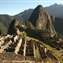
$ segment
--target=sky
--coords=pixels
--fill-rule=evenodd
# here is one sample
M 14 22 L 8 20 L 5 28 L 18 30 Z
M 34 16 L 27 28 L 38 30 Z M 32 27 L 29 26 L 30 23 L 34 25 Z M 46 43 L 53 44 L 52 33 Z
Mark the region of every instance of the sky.
M 24 11 L 25 10 L 32 8 L 34 8 L 38 5 L 43 5 L 41 6 L 45 7 L 49 6 L 55 3 L 60 4 L 62 4 L 63 6 L 63 0 L 0 0 L 0 14 L 6 14 L 11 15 L 15 15 L 19 13 Z

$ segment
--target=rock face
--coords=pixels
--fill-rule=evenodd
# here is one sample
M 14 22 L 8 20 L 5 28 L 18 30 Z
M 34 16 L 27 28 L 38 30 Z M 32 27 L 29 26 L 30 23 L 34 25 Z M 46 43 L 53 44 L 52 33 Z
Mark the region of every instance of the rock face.
M 47 33 L 51 36 L 53 35 L 51 34 L 55 35 L 56 34 L 53 24 L 52 26 L 52 22 L 51 18 L 46 10 L 40 5 L 35 8 L 35 9 L 32 13 L 29 19 L 29 21 L 32 25 L 34 28 L 34 29 Z M 32 28 L 32 27 L 31 26 L 31 28 Z

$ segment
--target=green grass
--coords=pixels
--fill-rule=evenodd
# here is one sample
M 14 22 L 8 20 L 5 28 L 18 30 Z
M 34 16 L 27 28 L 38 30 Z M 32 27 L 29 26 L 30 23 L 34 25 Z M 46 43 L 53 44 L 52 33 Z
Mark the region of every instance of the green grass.
M 57 50 L 57 49 L 50 46 L 44 43 L 43 44 L 47 49 L 47 50 L 51 51 L 54 56 L 55 56 L 58 61 L 60 61 L 60 63 L 63 63 L 63 59 L 61 55 L 62 54 L 61 51 L 63 51 L 63 49 L 59 50 Z M 47 62 L 48 62 L 48 61 L 47 60 Z

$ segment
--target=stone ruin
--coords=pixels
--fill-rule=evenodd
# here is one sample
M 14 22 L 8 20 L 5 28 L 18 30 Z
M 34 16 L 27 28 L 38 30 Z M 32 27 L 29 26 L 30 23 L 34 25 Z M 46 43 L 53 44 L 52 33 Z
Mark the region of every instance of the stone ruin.
M 26 60 L 37 61 L 41 61 L 42 63 L 42 60 L 46 58 L 50 58 L 52 62 L 53 63 L 58 63 L 57 60 L 54 55 L 52 55 L 51 51 L 48 50 L 47 47 L 44 46 L 43 42 L 33 37 L 28 36 L 26 32 L 25 31 L 21 31 L 21 27 L 22 28 L 19 22 L 15 20 L 13 20 L 10 25 L 8 30 L 8 34 L 4 36 L 0 36 L 0 54 L 6 54 L 7 56 L 8 52 L 11 56 L 10 57 L 11 58 L 13 57 L 12 56 L 17 55 L 17 58 L 18 56 L 17 60 L 18 58 L 21 60 Z M 32 15 L 31 15 L 28 23 L 31 23 L 33 27 L 33 29 L 30 25 L 31 28 L 29 28 L 35 30 L 39 31 L 43 31 L 41 33 L 43 37 L 44 33 L 49 33 L 50 31 L 50 35 L 48 35 L 53 37 L 56 34 L 56 32 L 52 24 L 50 16 L 46 13 L 48 12 L 45 12 L 44 8 L 43 10 L 41 6 L 39 6 L 33 11 Z M 15 60 L 16 57 L 13 58 Z M 19 56 L 20 54 L 20 57 L 18 57 Z M 53 32 L 53 36 L 52 35 Z M 50 53 L 50 57 L 49 55 Z M 8 57 L 7 59 L 9 59 Z M 12 55 L 13 54 L 15 55 Z M 55 61 L 52 61 L 53 60 Z
M 49 58 L 50 58 L 52 62 L 52 58 L 56 63 L 57 61 L 57 60 L 51 53 L 51 51 L 50 51 L 44 46 L 42 42 L 38 40 L 31 37 L 26 36 L 26 33 L 25 32 L 21 32 L 20 36 L 19 34 L 18 34 L 14 36 L 12 35 L 7 34 L 6 36 L 0 36 L 0 54 L 2 54 L 4 57 L 5 58 L 1 61 L 10 59 L 11 62 L 11 60 L 15 60 L 19 61 L 17 60 L 23 61 L 24 60 L 37 61 L 41 62 L 44 60 L 42 59 Z M 51 57 L 48 56 L 49 52 L 51 56 Z M 9 56 L 10 54 L 10 58 Z M 0 55 L 0 56 L 1 56 L 2 55 Z M 19 58 L 19 59 L 18 60 L 18 58 Z

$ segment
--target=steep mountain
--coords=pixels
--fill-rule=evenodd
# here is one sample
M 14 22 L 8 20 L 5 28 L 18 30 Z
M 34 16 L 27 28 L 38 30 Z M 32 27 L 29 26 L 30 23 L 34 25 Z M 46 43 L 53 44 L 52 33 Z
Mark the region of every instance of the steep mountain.
M 46 10 L 47 9 L 45 9 L 40 5 L 36 7 L 32 13 L 28 21 L 31 23 L 32 27 L 30 28 L 34 27 L 34 29 L 35 29 L 42 32 L 47 33 L 48 35 L 51 34 L 49 35 L 54 35 L 56 33 L 54 27 L 52 23 L 52 20 L 50 16 Z

